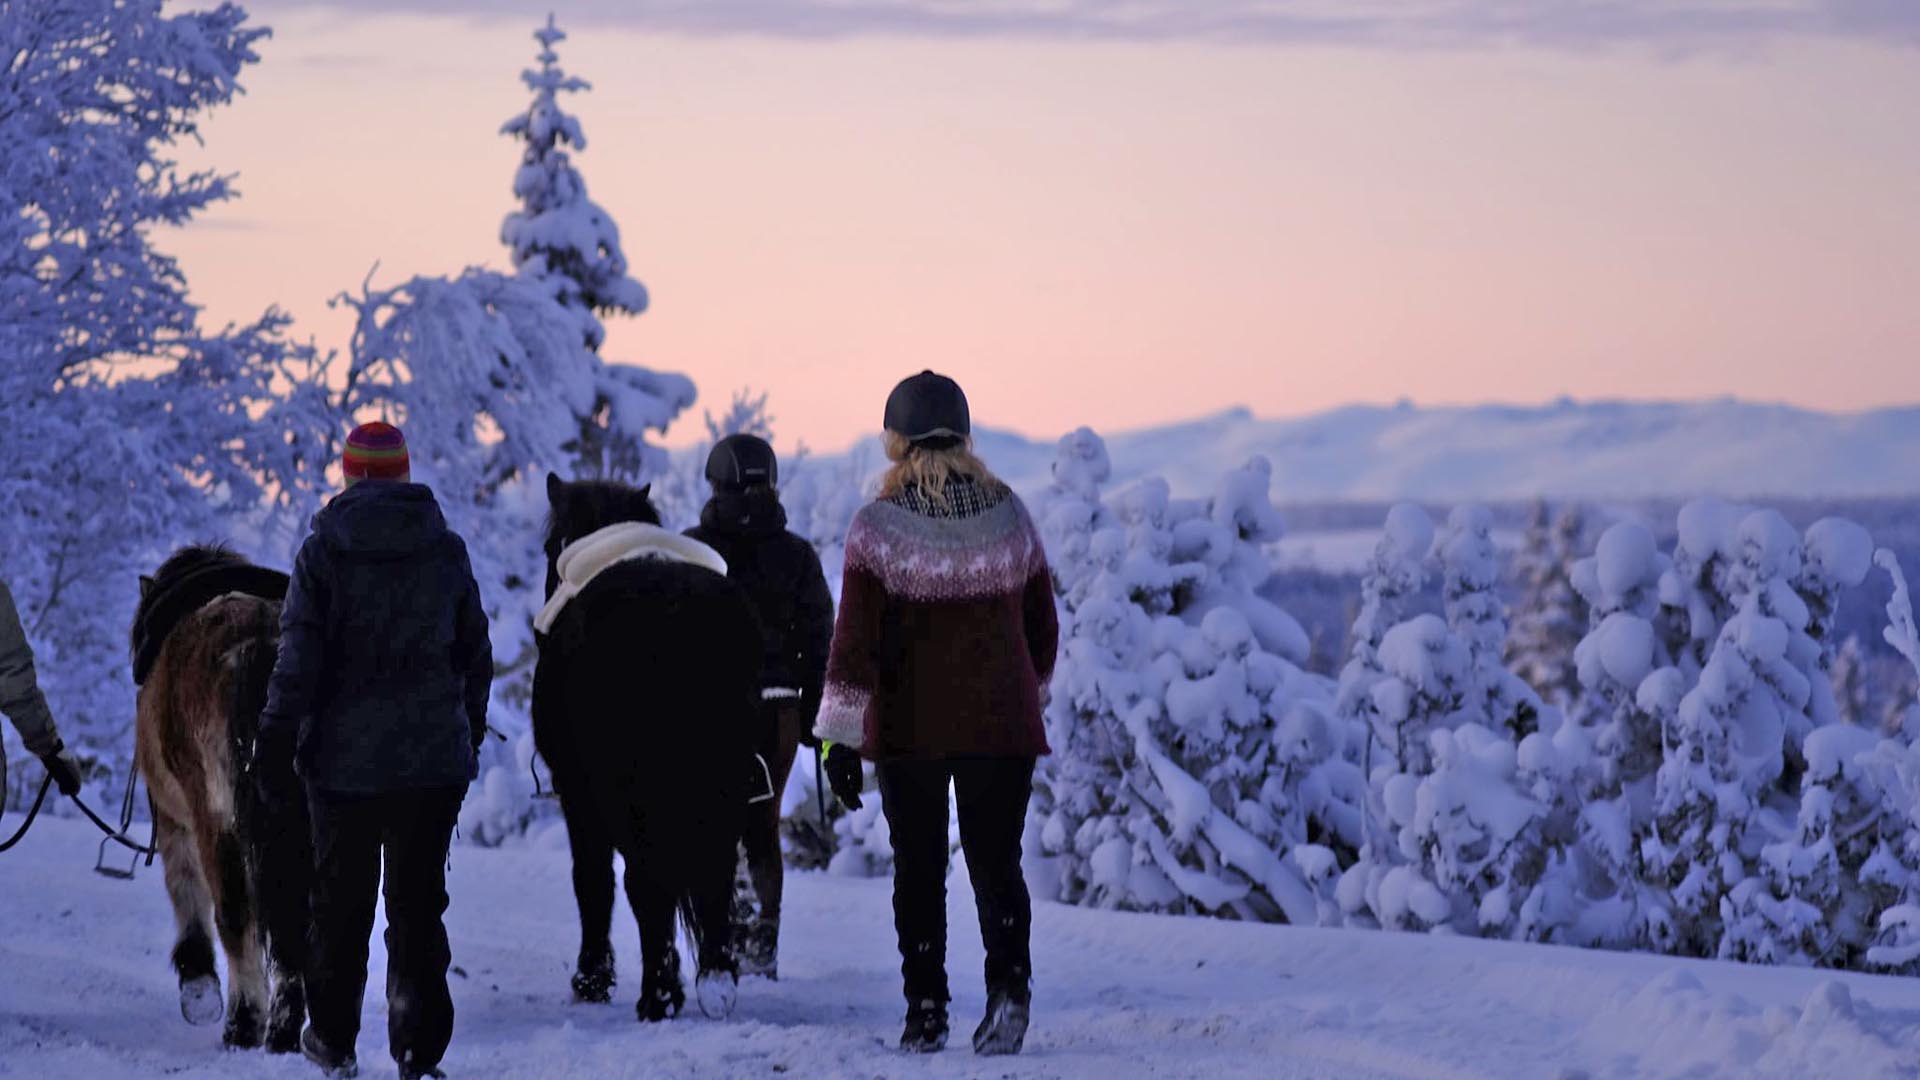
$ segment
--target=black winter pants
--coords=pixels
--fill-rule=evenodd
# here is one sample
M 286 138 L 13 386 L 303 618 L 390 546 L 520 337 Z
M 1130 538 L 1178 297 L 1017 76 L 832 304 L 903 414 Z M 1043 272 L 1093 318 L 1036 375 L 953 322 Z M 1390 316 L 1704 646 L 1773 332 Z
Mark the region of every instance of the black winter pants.
M 1032 758 L 960 758 L 941 760 L 893 760 L 880 762 L 875 768 L 894 853 L 894 909 L 907 1001 L 950 1001 L 945 961 L 946 945 L 945 879 L 948 869 L 948 785 L 957 797 L 961 843 L 975 893 L 986 958 L 985 975 L 988 992 L 1028 993 L 1031 981 L 1031 904 L 1021 867 L 1021 843 L 1035 765 Z
M 366 982 L 369 945 L 384 856 L 390 1052 L 395 1060 L 424 1070 L 439 1064 L 451 1038 L 454 1011 L 446 982 L 451 953 L 442 919 L 449 902 L 444 878 L 450 844 L 465 785 L 350 797 L 309 787 L 315 866 L 311 898 L 312 923 L 307 987 L 310 1022 L 327 1048 L 344 1053 L 355 1049 Z

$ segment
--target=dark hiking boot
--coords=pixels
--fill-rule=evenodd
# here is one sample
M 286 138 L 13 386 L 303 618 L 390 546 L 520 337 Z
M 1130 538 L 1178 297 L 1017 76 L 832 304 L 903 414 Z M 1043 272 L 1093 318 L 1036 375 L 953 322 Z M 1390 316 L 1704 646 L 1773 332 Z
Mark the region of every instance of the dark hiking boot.
M 582 955 L 577 963 L 576 973 L 572 977 L 571 986 L 576 1001 L 584 1003 L 603 1004 L 610 1002 L 616 982 L 614 954 L 610 951 L 598 956 Z
M 946 1044 L 950 1029 L 946 1005 L 938 1000 L 926 999 L 908 1005 L 904 1030 L 899 1043 L 900 1049 L 906 1052 L 928 1054 L 940 1052 Z
M 985 1056 L 1012 1055 L 1021 1052 L 1030 1019 L 1030 995 L 999 991 L 990 995 L 985 1016 L 973 1036 L 973 1046 L 976 1053 Z
M 306 1058 L 319 1067 L 330 1080 L 350 1080 L 358 1075 L 357 1059 L 352 1052 L 341 1054 L 326 1046 L 316 1031 L 310 1025 L 301 1036 L 301 1051 Z

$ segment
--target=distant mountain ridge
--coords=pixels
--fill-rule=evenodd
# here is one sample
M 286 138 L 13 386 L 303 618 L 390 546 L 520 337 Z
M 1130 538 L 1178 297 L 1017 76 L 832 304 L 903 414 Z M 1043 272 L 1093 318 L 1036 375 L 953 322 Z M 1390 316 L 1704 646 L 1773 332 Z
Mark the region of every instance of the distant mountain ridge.
M 1726 399 L 1692 402 L 1562 401 L 1535 406 L 1350 406 L 1295 419 L 1260 419 L 1244 408 L 1148 429 L 1100 433 L 1107 441 L 1117 485 L 1151 474 L 1164 475 L 1178 495 L 1206 493 L 1224 471 L 1259 453 L 1273 464 L 1275 500 L 1390 499 L 1518 499 L 1542 495 L 1596 498 L 1665 498 L 1709 494 L 1732 498 L 1893 496 L 1920 494 L 1920 404 L 1844 414 Z M 1043 488 L 1049 479 L 1054 443 L 985 429 L 978 434 L 980 450 L 992 466 L 1022 492 Z M 822 462 L 860 454 L 871 468 L 883 461 L 875 439 Z

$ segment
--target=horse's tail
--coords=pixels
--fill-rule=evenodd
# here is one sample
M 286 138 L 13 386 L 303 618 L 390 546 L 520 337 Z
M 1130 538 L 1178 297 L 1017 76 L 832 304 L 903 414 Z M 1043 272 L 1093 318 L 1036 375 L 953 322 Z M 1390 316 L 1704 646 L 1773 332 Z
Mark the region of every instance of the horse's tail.
M 272 629 L 262 627 L 247 638 L 229 649 L 224 658 L 229 670 L 232 698 L 228 712 L 228 735 L 235 749 L 249 754 L 266 702 L 268 685 L 277 656 L 277 637 Z

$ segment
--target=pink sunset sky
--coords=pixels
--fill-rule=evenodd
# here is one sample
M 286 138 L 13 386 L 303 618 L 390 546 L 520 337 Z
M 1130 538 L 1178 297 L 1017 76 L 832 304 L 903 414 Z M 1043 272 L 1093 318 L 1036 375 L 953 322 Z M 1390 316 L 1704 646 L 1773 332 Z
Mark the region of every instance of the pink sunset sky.
M 654 300 L 645 316 L 612 321 L 605 356 L 691 375 L 711 408 L 740 386 L 769 391 L 781 441 L 835 450 L 877 425 L 883 395 L 898 376 L 929 366 L 962 379 L 981 423 L 1047 438 L 1080 424 L 1120 430 L 1238 405 L 1281 417 L 1353 402 L 1533 402 L 1558 396 L 1682 398 L 1729 394 L 1846 411 L 1920 399 L 1920 6 L 1896 0 L 1629 0 L 1603 6 L 1512 0 L 1200 1 L 712 0 L 561 3 L 562 63 L 594 88 L 569 100 L 590 140 L 578 163 Z M 497 127 L 529 99 L 518 79 L 548 5 L 456 0 L 343 0 L 326 6 L 260 0 L 245 5 L 275 30 L 236 105 L 214 116 L 189 161 L 239 173 L 241 199 L 164 238 L 214 319 L 243 319 L 276 302 L 324 345 L 345 348 L 347 319 L 325 302 L 378 267 L 376 283 L 508 262 L 497 238 L 518 154 Z M 697 418 L 670 432 L 673 444 L 697 437 Z

